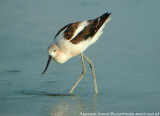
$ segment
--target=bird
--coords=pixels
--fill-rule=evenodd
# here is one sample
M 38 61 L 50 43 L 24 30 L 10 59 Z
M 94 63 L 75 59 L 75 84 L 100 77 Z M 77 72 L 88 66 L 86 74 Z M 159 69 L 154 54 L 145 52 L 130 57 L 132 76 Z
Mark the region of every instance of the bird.
M 74 90 L 81 80 L 85 74 L 86 73 L 86 69 L 84 60 L 85 60 L 89 63 L 92 73 L 94 84 L 95 94 L 98 94 L 98 90 L 95 73 L 94 65 L 92 61 L 83 53 L 89 46 L 96 42 L 103 32 L 103 27 L 104 29 L 105 25 L 111 18 L 110 15 L 112 14 L 107 12 L 100 16 L 94 19 L 76 22 L 71 23 L 65 26 L 61 29 L 58 32 L 55 36 L 54 38 L 54 42 L 48 47 L 48 52 L 49 56 L 47 64 L 45 70 L 41 73 L 44 74 L 47 70 L 51 60 L 53 59 L 56 62 L 60 64 L 61 64 L 67 61 L 71 58 L 76 56 L 79 55 L 81 56 L 82 66 L 83 70 L 81 75 L 73 86 L 69 92 L 69 94 L 72 94 Z

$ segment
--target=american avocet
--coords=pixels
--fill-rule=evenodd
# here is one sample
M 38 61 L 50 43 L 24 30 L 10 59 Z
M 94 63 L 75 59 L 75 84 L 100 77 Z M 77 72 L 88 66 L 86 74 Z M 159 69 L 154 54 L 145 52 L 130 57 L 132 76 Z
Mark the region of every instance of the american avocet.
M 41 73 L 43 74 L 45 73 L 48 67 L 51 60 L 52 59 L 58 63 L 60 63 L 60 64 L 65 62 L 71 58 L 80 54 L 81 56 L 83 70 L 81 75 L 77 81 L 69 92 L 70 93 L 72 93 L 86 72 L 86 69 L 84 61 L 85 58 L 88 62 L 91 68 L 94 82 L 95 90 L 96 95 L 98 92 L 95 74 L 94 68 L 94 64 L 92 62 L 88 57 L 83 54 L 83 51 L 92 44 L 100 37 L 103 32 L 103 30 L 102 30 L 107 22 L 111 19 L 109 16 L 112 13 L 106 13 L 101 16 L 95 19 L 90 20 L 86 21 L 76 22 L 69 24 L 63 27 L 56 35 L 54 39 L 54 44 L 51 44 L 48 49 L 49 57 L 45 70 Z

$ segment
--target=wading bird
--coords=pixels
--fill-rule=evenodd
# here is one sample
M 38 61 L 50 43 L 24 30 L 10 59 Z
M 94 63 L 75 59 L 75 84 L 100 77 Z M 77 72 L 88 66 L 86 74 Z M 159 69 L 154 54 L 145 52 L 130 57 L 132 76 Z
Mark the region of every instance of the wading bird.
M 91 68 L 93 77 L 95 90 L 95 94 L 99 93 L 98 92 L 98 91 L 95 74 L 94 65 L 90 59 L 83 53 L 89 46 L 96 42 L 96 40 L 100 37 L 103 32 L 102 28 L 103 29 L 105 25 L 111 18 L 109 17 L 111 13 L 106 13 L 101 16 L 95 19 L 90 20 L 86 21 L 77 22 L 71 23 L 65 26 L 55 35 L 54 39 L 54 43 L 49 46 L 48 50 L 49 56 L 47 64 L 45 70 L 41 73 L 43 74 L 45 73 L 48 67 L 51 60 L 52 59 L 56 62 L 61 64 L 65 62 L 71 58 L 80 54 L 82 63 L 83 70 L 81 75 L 77 81 L 68 93 L 72 93 L 86 72 L 86 69 L 84 61 L 85 58 L 87 60 Z

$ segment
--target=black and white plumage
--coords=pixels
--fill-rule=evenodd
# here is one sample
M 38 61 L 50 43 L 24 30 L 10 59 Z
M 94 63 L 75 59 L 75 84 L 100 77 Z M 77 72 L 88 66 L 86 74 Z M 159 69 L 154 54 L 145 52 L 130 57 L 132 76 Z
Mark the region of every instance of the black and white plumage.
M 105 25 L 111 18 L 109 17 L 111 13 L 106 13 L 101 16 L 95 19 L 90 20 L 86 21 L 77 22 L 71 23 L 63 27 L 56 35 L 54 39 L 54 44 L 51 44 L 48 49 L 49 57 L 47 65 L 43 73 L 42 73 L 43 75 L 46 71 L 51 60 L 52 59 L 58 63 L 63 63 L 67 61 L 69 59 L 80 54 L 82 59 L 84 58 L 89 62 L 91 62 L 83 53 L 84 50 L 92 44 L 100 37 L 103 32 L 103 29 Z M 83 61 L 82 60 L 82 65 L 83 65 Z M 72 93 L 71 90 L 70 93 Z M 97 92 L 98 94 L 98 89 Z M 84 70 L 84 67 L 83 68 Z

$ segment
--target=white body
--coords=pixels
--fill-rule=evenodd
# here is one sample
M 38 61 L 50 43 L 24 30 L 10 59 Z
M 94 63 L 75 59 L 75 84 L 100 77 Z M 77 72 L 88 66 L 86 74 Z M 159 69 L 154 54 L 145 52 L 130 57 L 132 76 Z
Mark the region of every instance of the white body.
M 87 40 L 79 42 L 78 44 L 72 44 L 70 41 L 72 40 L 67 40 L 63 38 L 63 34 L 65 30 L 62 31 L 56 38 L 54 42 L 54 45 L 58 45 L 56 46 L 58 47 L 60 51 L 61 52 L 56 55 L 53 54 L 55 53 L 50 53 L 49 51 L 49 54 L 54 56 L 56 56 L 52 58 L 58 63 L 63 63 L 65 62 L 72 57 L 79 55 L 81 53 L 92 44 L 97 41 L 97 40 L 101 35 L 103 33 L 103 29 L 105 26 L 105 24 L 112 18 L 108 18 L 98 31 L 94 36 L 95 37 L 89 38 Z M 74 34 L 72 38 L 72 39 L 80 32 L 88 25 L 87 21 L 82 21 L 78 26 L 78 28 Z

